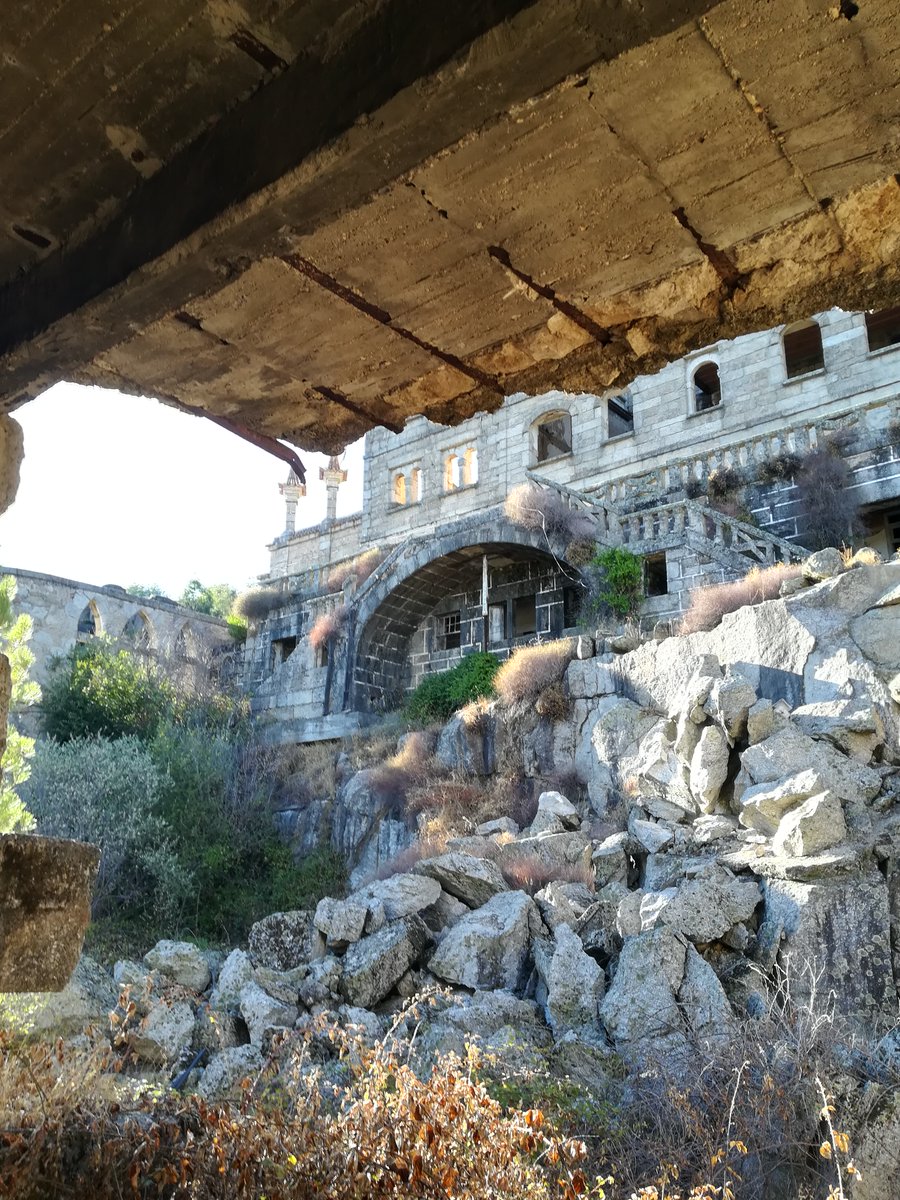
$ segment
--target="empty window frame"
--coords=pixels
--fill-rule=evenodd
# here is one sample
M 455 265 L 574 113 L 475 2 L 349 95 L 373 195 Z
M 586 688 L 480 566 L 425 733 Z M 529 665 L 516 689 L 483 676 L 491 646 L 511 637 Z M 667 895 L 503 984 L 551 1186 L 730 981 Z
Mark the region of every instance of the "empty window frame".
M 459 456 L 455 453 L 451 453 L 445 458 L 444 467 L 444 490 L 448 492 L 458 490 L 461 485 L 462 474 L 461 473 L 461 464 Z
M 329 645 L 328 641 L 324 641 L 314 648 L 314 664 L 315 668 L 323 668 L 328 665 L 329 657 Z
M 721 386 L 718 365 L 714 362 L 710 361 L 702 364 L 695 369 L 692 378 L 694 412 L 700 413 L 720 406 L 721 401 Z
M 810 320 L 793 325 L 784 331 L 782 338 L 786 377 L 791 379 L 824 369 L 824 355 L 821 329 L 816 321 Z
M 578 626 L 582 592 L 580 588 L 568 586 L 563 588 L 563 627 L 567 629 Z
M 608 423 L 607 434 L 609 439 L 625 436 L 634 433 L 633 401 L 630 396 L 623 394 L 607 399 L 607 419 Z
M 865 313 L 865 320 L 869 351 L 871 352 L 900 344 L 900 305 L 891 308 Z
M 536 633 L 536 598 L 533 594 L 517 598 L 513 602 L 513 637 L 519 637 Z
M 571 415 L 561 413 L 547 416 L 540 419 L 536 427 L 536 437 L 535 454 L 537 462 L 543 462 L 567 455 L 572 452 L 572 438 Z
M 272 640 L 270 648 L 270 669 L 273 669 L 289 658 L 296 648 L 298 640 L 296 636 L 290 636 Z
M 462 456 L 462 486 L 471 486 L 478 483 L 478 452 L 476 447 L 468 447 Z
M 414 504 L 419 503 L 422 499 L 423 491 L 422 472 L 420 468 L 416 467 L 410 471 L 409 498 L 409 502 Z
M 504 642 L 507 638 L 507 605 L 503 602 L 488 604 L 488 635 L 490 644 L 498 644 Z
M 79 617 L 77 627 L 77 634 L 82 637 L 95 636 L 101 632 L 101 624 L 98 611 L 94 602 L 90 601 L 82 611 Z
M 666 554 L 664 552 L 646 556 L 643 563 L 644 571 L 644 582 L 645 594 L 649 597 L 663 596 L 668 594 L 668 586 Z
M 151 648 L 153 643 L 152 628 L 149 618 L 141 611 L 132 615 L 124 626 L 122 635 L 124 639 L 132 643 L 135 648 L 147 650 Z
M 393 475 L 392 490 L 392 499 L 394 504 L 403 505 L 407 504 L 407 483 L 405 474 L 401 472 Z
M 459 610 L 443 614 L 437 618 L 438 648 L 447 650 L 460 648 L 461 642 L 461 612 Z

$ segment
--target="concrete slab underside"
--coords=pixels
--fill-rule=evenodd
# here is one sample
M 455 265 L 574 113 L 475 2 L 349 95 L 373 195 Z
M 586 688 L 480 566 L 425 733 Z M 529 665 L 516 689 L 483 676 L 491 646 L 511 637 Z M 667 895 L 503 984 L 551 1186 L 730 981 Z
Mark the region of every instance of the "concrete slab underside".
M 712 340 L 842 304 L 854 308 L 885 306 L 900 298 L 900 33 L 895 0 L 867 0 L 851 20 L 825 0 L 649 1 L 637 7 L 592 0 L 339 3 L 167 0 L 130 6 L 63 0 L 49 7 L 21 4 L 4 25 L 0 104 L 0 407 L 8 412 L 62 377 L 161 397 L 315 449 L 335 450 L 373 424 L 399 426 L 414 412 L 452 423 L 522 390 L 603 391 Z

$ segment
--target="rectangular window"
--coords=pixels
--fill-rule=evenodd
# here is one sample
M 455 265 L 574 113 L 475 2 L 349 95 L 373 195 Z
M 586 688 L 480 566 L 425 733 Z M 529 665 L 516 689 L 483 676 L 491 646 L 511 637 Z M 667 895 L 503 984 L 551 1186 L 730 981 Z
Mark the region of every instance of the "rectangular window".
M 316 668 L 322 668 L 326 667 L 328 663 L 329 653 L 328 643 L 324 642 L 314 650 L 314 663 Z
M 507 639 L 506 622 L 506 603 L 494 603 L 489 605 L 488 611 L 489 625 L 489 644 L 503 643 Z
M 866 313 L 865 318 L 869 350 L 873 351 L 900 344 L 900 306 Z
M 563 592 L 563 624 L 564 628 L 573 628 L 578 624 L 581 590 L 575 587 L 564 587 Z
M 533 595 L 516 598 L 513 603 L 513 636 L 518 637 L 536 633 L 536 597 Z
M 610 439 L 634 433 L 633 400 L 628 396 L 622 395 L 607 399 L 608 421 L 608 438 Z
M 645 592 L 648 597 L 668 595 L 667 565 L 665 552 L 646 556 L 644 560 L 644 570 Z
M 270 650 L 270 668 L 273 669 L 288 658 L 296 648 L 297 644 L 297 636 L 272 639 Z
M 438 618 L 440 648 L 447 649 L 455 649 L 460 647 L 461 641 L 461 614 L 458 610 L 450 613 L 444 614 Z

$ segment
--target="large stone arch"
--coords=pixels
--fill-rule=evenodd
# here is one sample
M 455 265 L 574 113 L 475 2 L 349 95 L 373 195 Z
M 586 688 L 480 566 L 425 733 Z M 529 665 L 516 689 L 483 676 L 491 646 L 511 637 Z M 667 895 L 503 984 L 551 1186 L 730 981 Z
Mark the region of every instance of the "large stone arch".
M 491 513 L 489 521 L 468 522 L 437 537 L 419 540 L 361 595 L 353 616 L 347 677 L 347 698 L 352 708 L 364 711 L 394 697 L 402 688 L 407 668 L 407 651 L 413 633 L 444 596 L 469 580 L 473 588 L 481 588 L 482 555 L 486 554 L 496 563 L 538 560 L 568 573 L 575 582 L 579 572 L 564 561 L 564 547 L 540 532 L 525 531 L 511 524 L 499 514 Z

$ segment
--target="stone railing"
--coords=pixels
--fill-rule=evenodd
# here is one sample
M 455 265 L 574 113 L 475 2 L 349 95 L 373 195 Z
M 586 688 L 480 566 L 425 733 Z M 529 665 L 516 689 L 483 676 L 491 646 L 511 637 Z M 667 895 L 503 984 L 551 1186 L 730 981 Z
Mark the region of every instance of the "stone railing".
M 540 487 L 554 492 L 562 498 L 571 510 L 585 513 L 596 520 L 598 528 L 597 540 L 611 545 L 618 544 L 622 541 L 621 527 L 622 515 L 618 508 L 606 500 L 594 495 L 588 495 L 573 490 L 561 484 L 530 472 L 526 472 L 527 478 Z

